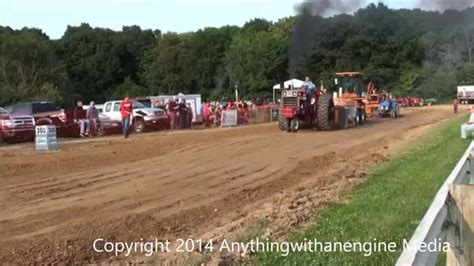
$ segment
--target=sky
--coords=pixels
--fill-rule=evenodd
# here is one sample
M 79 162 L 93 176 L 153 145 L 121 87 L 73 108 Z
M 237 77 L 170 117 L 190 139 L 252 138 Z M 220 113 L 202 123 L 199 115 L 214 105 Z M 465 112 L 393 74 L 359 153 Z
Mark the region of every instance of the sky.
M 179 33 L 193 31 L 206 27 L 218 27 L 226 25 L 236 25 L 241 26 L 246 22 L 254 18 L 264 18 L 273 21 L 296 14 L 295 7 L 303 0 L 134 0 L 61 0 L 0 0 L 0 25 L 20 29 L 24 27 L 31 27 L 40 28 L 53 39 L 61 38 L 68 25 L 75 26 L 88 22 L 92 27 L 101 27 L 119 30 L 125 25 L 137 25 L 144 29 L 158 29 L 164 32 L 170 31 Z M 382 2 L 392 8 L 414 8 L 416 0 L 393 0 L 375 1 L 367 0 L 366 5 L 370 2 Z

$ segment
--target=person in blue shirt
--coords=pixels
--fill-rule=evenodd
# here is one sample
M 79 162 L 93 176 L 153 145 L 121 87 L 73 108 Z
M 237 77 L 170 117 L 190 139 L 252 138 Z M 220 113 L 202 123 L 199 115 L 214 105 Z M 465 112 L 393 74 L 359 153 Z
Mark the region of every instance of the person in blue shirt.
M 309 97 L 314 94 L 315 86 L 313 82 L 312 82 L 308 76 L 305 79 L 305 81 L 303 85 L 305 87 L 306 91 L 306 93 L 307 97 Z

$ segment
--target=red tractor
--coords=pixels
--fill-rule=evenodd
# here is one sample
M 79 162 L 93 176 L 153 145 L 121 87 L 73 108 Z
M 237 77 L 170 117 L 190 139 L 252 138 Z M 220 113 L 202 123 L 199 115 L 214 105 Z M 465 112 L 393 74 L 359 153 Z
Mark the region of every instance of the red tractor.
M 283 130 L 290 132 L 296 132 L 302 126 L 310 128 L 317 128 L 321 130 L 344 129 L 350 126 L 360 125 L 364 123 L 367 118 L 373 117 L 378 108 L 380 99 L 380 95 L 376 93 L 374 84 L 371 81 L 367 86 L 365 91 L 362 82 L 362 74 L 358 72 L 340 72 L 336 74 L 334 89 L 327 93 L 323 93 L 322 90 L 317 90 L 314 94 L 309 97 L 306 96 L 304 88 L 287 90 L 282 91 L 282 99 L 280 105 L 280 112 L 279 127 Z
M 317 90 L 310 98 L 307 96 L 304 88 L 301 88 L 282 91 L 282 99 L 280 107 L 280 114 L 279 125 L 280 129 L 290 132 L 296 132 L 302 126 L 313 128 L 318 128 L 322 130 L 329 130 L 333 128 L 334 112 L 334 104 L 331 95 L 322 93 L 321 90 Z

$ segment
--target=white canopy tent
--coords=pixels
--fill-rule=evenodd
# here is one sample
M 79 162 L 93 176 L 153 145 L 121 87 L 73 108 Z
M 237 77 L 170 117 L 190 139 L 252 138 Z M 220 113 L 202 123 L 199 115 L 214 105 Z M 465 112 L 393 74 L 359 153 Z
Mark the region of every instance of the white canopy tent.
M 273 86 L 273 100 L 274 104 L 276 102 L 275 95 L 275 90 L 285 89 L 296 88 L 303 86 L 304 82 L 304 81 L 297 79 L 291 79 L 289 80 L 288 80 L 283 83 L 283 87 L 281 87 L 281 84 L 277 84 Z

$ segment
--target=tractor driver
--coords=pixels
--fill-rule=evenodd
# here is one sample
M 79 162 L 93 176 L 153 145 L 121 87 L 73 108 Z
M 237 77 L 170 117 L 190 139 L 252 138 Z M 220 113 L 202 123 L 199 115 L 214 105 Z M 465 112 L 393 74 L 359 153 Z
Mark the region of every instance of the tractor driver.
M 303 85 L 305 87 L 306 93 L 306 95 L 309 99 L 314 94 L 315 86 L 313 82 L 312 82 L 308 76 L 307 76 Z

